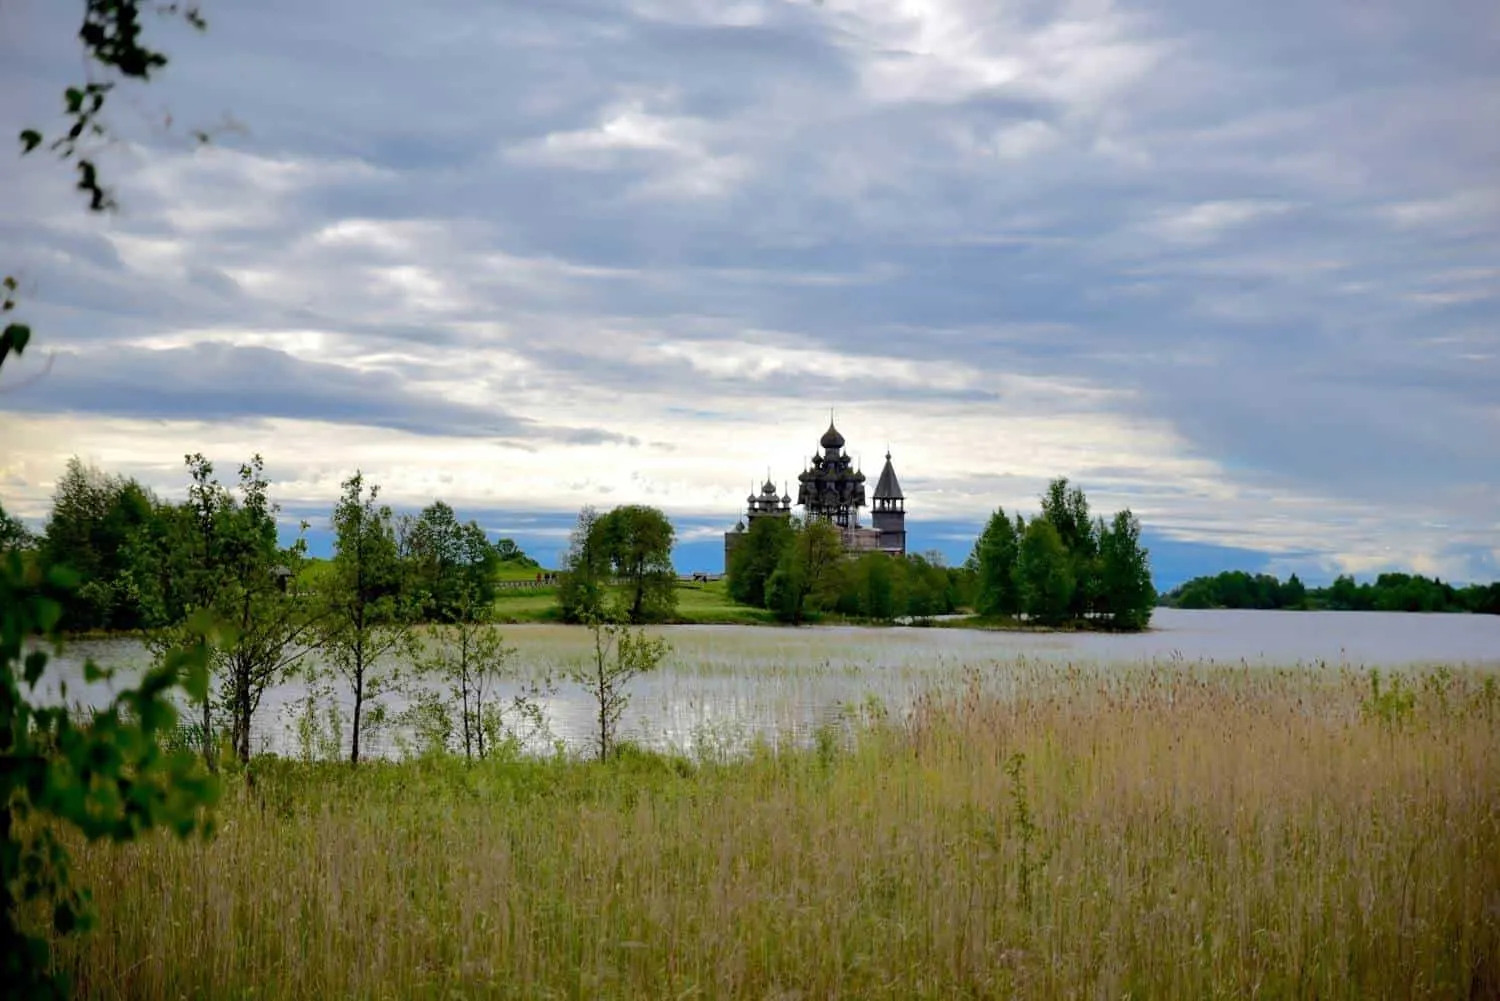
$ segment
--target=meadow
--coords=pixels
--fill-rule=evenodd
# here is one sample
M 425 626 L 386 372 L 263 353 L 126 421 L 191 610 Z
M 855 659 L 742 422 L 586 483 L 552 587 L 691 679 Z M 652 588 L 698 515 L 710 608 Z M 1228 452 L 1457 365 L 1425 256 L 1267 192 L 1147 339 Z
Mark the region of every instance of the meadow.
M 721 579 L 707 582 L 678 581 L 675 586 L 677 601 L 676 612 L 666 621 L 677 624 L 721 625 L 730 624 L 749 625 L 771 623 L 774 616 L 765 610 L 735 603 L 729 596 L 726 580 Z M 497 593 L 493 609 L 494 620 L 503 624 L 546 623 L 562 621 L 555 586 L 501 588 Z M 535 572 L 518 572 L 508 579 L 527 581 Z
M 1500 695 L 1493 672 L 1432 669 L 1385 676 L 1338 668 L 1230 668 L 1187 662 L 1091 667 L 1000 661 L 947 670 L 898 713 L 872 703 L 821 729 L 810 744 L 690 758 L 630 749 L 612 761 L 514 757 L 469 764 L 444 756 L 346 766 L 262 758 L 227 779 L 214 839 L 75 847 L 77 872 L 99 903 L 101 926 L 59 953 L 86 996 L 142 999 L 196 997 L 525 998 L 1500 997 Z

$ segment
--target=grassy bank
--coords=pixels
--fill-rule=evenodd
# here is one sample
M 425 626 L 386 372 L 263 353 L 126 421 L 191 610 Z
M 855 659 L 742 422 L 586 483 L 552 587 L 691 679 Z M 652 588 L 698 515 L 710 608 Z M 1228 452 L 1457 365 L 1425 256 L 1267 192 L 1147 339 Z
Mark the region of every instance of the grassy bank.
M 1022 667 L 971 672 L 900 720 L 877 721 L 803 751 L 759 753 L 739 762 L 698 763 L 634 753 L 606 765 L 569 761 L 429 762 L 349 767 L 259 761 L 254 788 L 232 778 L 215 841 L 79 849 L 78 870 L 103 912 L 99 930 L 62 954 L 88 996 L 143 999 L 189 997 L 805 997 L 1493 997 L 1500 993 L 1500 712 L 1493 680 L 1439 673 L 1407 688 L 1373 694 L 1363 676 L 1268 671 L 1145 670 L 1107 674 Z
M 722 580 L 706 582 L 676 582 L 677 612 L 667 621 L 673 624 L 762 624 L 774 622 L 773 616 L 765 610 L 737 604 L 728 596 L 727 581 Z M 497 593 L 494 609 L 497 621 L 504 623 L 536 623 L 559 622 L 561 618 L 557 606 L 556 587 L 538 587 L 502 589 Z

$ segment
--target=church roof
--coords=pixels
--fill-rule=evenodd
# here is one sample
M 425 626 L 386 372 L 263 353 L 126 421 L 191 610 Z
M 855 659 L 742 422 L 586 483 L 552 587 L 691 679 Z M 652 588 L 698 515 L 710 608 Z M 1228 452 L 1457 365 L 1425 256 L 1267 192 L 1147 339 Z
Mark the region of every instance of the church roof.
M 831 421 L 828 429 L 823 435 L 820 440 L 820 445 L 826 449 L 837 449 L 842 448 L 845 444 L 845 439 Z
M 890 500 L 905 499 L 891 461 L 890 453 L 886 452 L 885 464 L 874 491 L 873 498 L 879 500 Z

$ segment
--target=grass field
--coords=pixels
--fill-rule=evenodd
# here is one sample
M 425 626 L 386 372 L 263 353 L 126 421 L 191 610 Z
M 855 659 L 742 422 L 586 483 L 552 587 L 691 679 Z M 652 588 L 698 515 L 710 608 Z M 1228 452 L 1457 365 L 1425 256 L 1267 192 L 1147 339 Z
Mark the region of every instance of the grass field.
M 759 624 L 773 621 L 772 615 L 764 610 L 735 604 L 728 595 L 726 581 L 722 580 L 706 582 L 677 582 L 676 589 L 678 602 L 677 613 L 669 622 L 688 624 Z M 497 621 L 504 623 L 559 622 L 555 587 L 528 588 L 501 589 L 497 594 L 494 611 Z
M 77 875 L 92 887 L 102 915 L 99 930 L 60 953 L 86 996 L 113 998 L 831 998 L 835 997 L 1486 998 L 1500 996 L 1500 700 L 1493 677 L 1435 671 L 1393 689 L 1351 672 L 1186 667 L 1083 670 L 1017 664 L 959 670 L 901 719 L 876 718 L 820 737 L 814 748 L 703 763 L 631 752 L 605 765 L 570 760 L 432 761 L 350 767 L 258 761 L 254 786 L 231 776 L 215 840 L 77 848 Z

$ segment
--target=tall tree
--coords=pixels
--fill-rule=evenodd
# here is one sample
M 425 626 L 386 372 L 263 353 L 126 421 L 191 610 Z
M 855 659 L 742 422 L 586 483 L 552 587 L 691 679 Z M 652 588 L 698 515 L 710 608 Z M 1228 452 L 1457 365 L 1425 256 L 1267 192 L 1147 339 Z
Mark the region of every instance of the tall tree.
M 1021 541 L 1017 569 L 1022 610 L 1030 620 L 1047 625 L 1057 625 L 1066 620 L 1075 585 L 1069 556 L 1055 527 L 1048 519 L 1036 518 L 1029 524 Z
M 443 622 L 456 621 L 461 603 L 473 600 L 494 600 L 493 574 L 500 557 L 476 522 L 461 524 L 452 508 L 443 501 L 435 501 L 415 517 L 403 516 L 398 522 L 398 541 L 402 559 L 407 569 L 406 584 L 416 614 L 425 620 Z
M 376 504 L 380 489 L 357 472 L 342 484 L 343 493 L 331 516 L 335 533 L 334 554 L 321 598 L 319 643 L 329 664 L 346 682 L 353 700 L 350 761 L 359 762 L 367 704 L 376 702 L 396 677 L 393 671 L 379 672 L 382 660 L 409 642 L 408 613 L 402 602 L 401 576 L 393 514 L 389 506 Z
M 233 506 L 233 496 L 213 477 L 213 466 L 200 452 L 185 456 L 191 479 L 184 508 L 177 520 L 179 532 L 166 534 L 167 556 L 174 564 L 172 575 L 183 595 L 176 603 L 187 613 L 205 611 L 211 614 L 221 603 L 222 593 L 227 583 L 227 534 L 224 524 Z M 201 708 L 201 739 L 204 758 L 212 767 L 215 747 L 211 690 L 206 690 Z M 171 654 L 183 641 L 177 629 L 169 627 L 160 632 L 153 641 L 158 660 Z M 210 668 L 217 666 L 211 658 Z
M 142 626 L 142 613 L 129 552 L 132 539 L 151 522 L 157 505 L 151 494 L 135 480 L 106 474 L 73 456 L 55 487 L 53 506 L 42 541 L 42 549 L 48 562 L 70 566 L 80 577 L 82 586 L 64 602 L 63 629 L 71 630 L 111 628 L 132 629 Z
M 1019 516 L 1013 521 L 1001 507 L 995 510 L 977 541 L 973 553 L 977 582 L 976 610 L 983 615 L 1013 616 L 1020 613 L 1021 607 L 1017 570 L 1021 534 L 1024 530 L 1024 525 Z
M 563 559 L 557 597 L 564 622 L 574 623 L 594 621 L 603 618 L 610 568 L 609 554 L 604 544 L 599 525 L 601 518 L 592 506 L 585 506 L 580 512 Z
M 1117 628 L 1135 630 L 1144 628 L 1149 622 L 1156 600 L 1156 593 L 1151 579 L 1148 552 L 1140 543 L 1140 523 L 1128 508 L 1117 513 L 1100 540 L 1100 559 L 1102 592 L 1107 601 L 1111 624 Z
M 821 608 L 835 600 L 843 549 L 838 530 L 826 521 L 814 519 L 794 527 L 793 540 L 784 551 L 777 569 L 768 580 L 766 586 L 767 605 L 784 621 L 799 625 L 810 607 Z
M 276 519 L 280 507 L 270 500 L 263 461 L 258 454 L 240 468 L 237 494 L 219 483 L 208 460 L 199 453 L 185 457 L 191 479 L 187 501 L 177 508 L 164 507 L 157 519 L 165 528 L 137 548 L 139 562 L 156 565 L 154 571 L 141 570 L 150 607 L 164 610 L 166 624 L 148 633 L 148 643 L 160 659 L 193 639 L 185 619 L 194 610 L 204 610 L 230 629 L 209 663 L 219 682 L 217 701 L 205 701 L 202 722 L 205 755 L 212 761 L 214 745 L 213 707 L 218 706 L 228 718 L 233 752 L 243 762 L 250 760 L 252 723 L 266 689 L 284 678 L 310 650 L 312 617 L 290 584 L 301 569 L 306 543 L 300 536 L 290 548 L 280 546 Z
M 224 698 L 229 707 L 232 744 L 242 764 L 250 760 L 252 723 L 266 689 L 282 680 L 310 652 L 314 617 L 292 586 L 305 560 L 306 542 L 300 534 L 291 547 L 280 547 L 277 535 L 278 505 L 270 501 L 262 458 L 257 454 L 239 470 L 239 503 L 230 518 L 231 545 L 229 551 L 228 579 L 221 598 L 221 620 L 231 627 L 232 641 L 219 652 L 224 676 Z
M 757 607 L 767 607 L 765 590 L 767 581 L 775 571 L 785 550 L 793 539 L 793 529 L 789 519 L 778 517 L 761 517 L 753 520 L 735 547 L 726 566 L 728 592 L 734 601 Z
M 1081 488 L 1074 486 L 1064 477 L 1051 482 L 1042 498 L 1042 517 L 1053 525 L 1066 552 L 1075 584 L 1067 612 L 1074 617 L 1084 617 L 1091 614 L 1101 593 L 1100 571 L 1098 565 L 1099 546 L 1098 527 L 1091 517 L 1086 496 Z
M 631 623 L 662 620 L 676 610 L 675 572 L 671 559 L 671 551 L 675 538 L 674 528 L 663 512 L 656 508 L 642 505 L 627 505 L 616 508 L 600 519 L 596 528 L 617 582 L 621 587 L 619 599 L 619 617 Z

